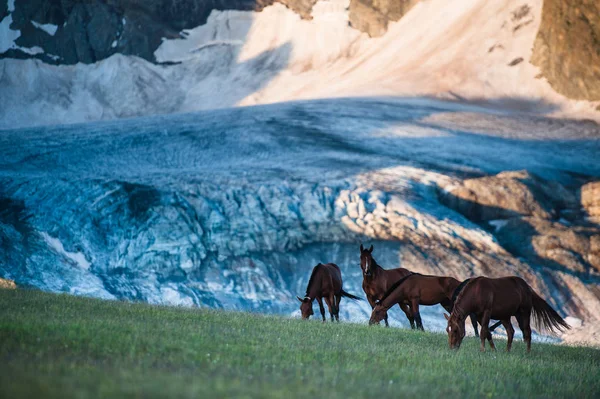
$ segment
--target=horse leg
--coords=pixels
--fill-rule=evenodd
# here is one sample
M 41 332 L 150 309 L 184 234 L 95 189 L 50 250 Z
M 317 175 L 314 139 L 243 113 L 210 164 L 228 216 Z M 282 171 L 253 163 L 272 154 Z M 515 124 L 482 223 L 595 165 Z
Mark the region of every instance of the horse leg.
M 491 315 L 491 310 L 485 310 L 481 322 L 481 335 L 480 333 L 481 347 L 480 349 L 483 353 L 485 350 L 485 343 L 486 339 L 489 341 L 491 349 L 495 351 L 495 347 L 489 329 L 489 323 Z
M 531 349 L 531 329 L 530 325 L 531 311 L 526 312 L 521 311 L 517 316 L 517 320 L 520 328 L 523 334 L 523 338 L 527 345 L 527 352 L 529 353 Z
M 336 314 L 335 312 L 336 321 L 339 322 L 339 308 L 340 302 L 342 297 L 341 294 L 337 294 L 339 295 L 336 295 L 336 301 L 335 306 Z
M 419 298 L 413 298 L 411 302 L 411 309 L 413 313 L 413 316 L 415 320 L 417 327 L 417 329 L 424 331 L 424 330 L 419 310 Z
M 399 303 L 398 305 L 405 314 L 410 324 L 411 328 L 411 329 L 415 329 L 415 322 L 410 306 L 406 303 Z
M 512 345 L 514 335 L 514 331 L 515 331 L 512 325 L 510 318 L 509 318 L 505 320 L 502 320 L 502 324 L 504 327 L 507 333 L 507 340 L 508 338 L 507 347 L 507 352 L 510 352 Z
M 325 311 L 322 299 L 321 297 L 318 297 L 316 298 L 319 304 L 320 310 L 322 317 L 322 321 L 325 322 L 326 320 L 325 315 Z
M 335 296 L 331 295 L 327 297 L 325 297 L 326 304 L 327 304 L 330 315 L 331 320 L 332 322 L 334 321 L 335 303 L 334 297 Z
M 479 334 L 477 324 L 477 319 L 476 315 L 472 313 L 472 314 L 469 315 L 474 331 L 475 337 L 478 338 L 479 336 Z

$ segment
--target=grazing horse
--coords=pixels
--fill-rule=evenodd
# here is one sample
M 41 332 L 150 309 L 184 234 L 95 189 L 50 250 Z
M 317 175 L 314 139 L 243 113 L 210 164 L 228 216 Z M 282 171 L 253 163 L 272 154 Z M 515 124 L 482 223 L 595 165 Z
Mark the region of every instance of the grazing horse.
M 381 299 L 389 288 L 396 282 L 402 278 L 412 273 L 409 270 L 402 268 L 391 269 L 387 270 L 378 265 L 372 255 L 373 248 L 372 244 L 369 249 L 364 249 L 361 243 L 360 250 L 360 257 L 363 280 L 362 286 L 369 303 L 373 310 L 377 301 Z M 405 314 L 410 323 L 411 328 L 415 328 L 414 319 L 408 305 L 399 304 L 399 306 Z M 383 319 L 387 328 L 389 327 L 387 311 Z
M 439 304 L 451 313 L 453 305 L 453 298 L 457 289 L 462 285 L 459 281 L 451 277 L 446 277 L 422 275 L 417 273 L 411 273 L 398 281 L 392 285 L 378 302 L 374 308 L 370 319 L 369 324 L 375 324 L 385 317 L 387 310 L 397 303 L 403 306 L 409 306 L 418 329 L 424 330 L 419 310 L 419 305 L 429 306 Z M 471 315 L 471 319 L 476 336 L 478 336 L 477 323 L 474 315 Z
M 488 339 L 491 349 L 496 349 L 488 329 L 488 323 L 491 318 L 499 320 L 505 328 L 507 333 L 507 352 L 511 349 L 514 333 L 510 318 L 514 315 L 527 345 L 527 353 L 531 348 L 531 329 L 530 324 L 532 313 L 537 327 L 553 332 L 557 330 L 561 331 L 570 327 L 547 302 L 542 299 L 524 280 L 518 277 L 491 278 L 477 277 L 468 282 L 457 298 L 451 316 L 444 314 L 448 321 L 447 330 L 450 349 L 459 349 L 465 334 L 465 321 L 466 315 L 475 314 L 482 327 L 481 336 L 481 351 L 485 351 L 485 340 Z
M 346 292 L 342 288 L 343 283 L 341 273 L 339 267 L 333 263 L 323 264 L 320 263 L 314 267 L 308 283 L 305 298 L 296 297 L 301 303 L 300 309 L 303 319 L 307 319 L 314 314 L 312 304 L 315 298 L 319 304 L 323 322 L 326 322 L 325 311 L 322 300 L 325 299 L 331 317 L 331 321 L 334 321 L 334 317 L 339 323 L 339 305 L 342 297 L 346 297 L 355 300 L 360 300 L 360 298 Z

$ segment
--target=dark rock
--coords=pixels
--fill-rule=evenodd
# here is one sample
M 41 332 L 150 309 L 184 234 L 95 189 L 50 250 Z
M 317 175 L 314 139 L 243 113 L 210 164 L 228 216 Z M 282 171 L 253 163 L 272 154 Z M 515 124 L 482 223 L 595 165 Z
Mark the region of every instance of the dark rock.
M 87 12 L 89 17 L 89 21 L 86 27 L 88 43 L 96 60 L 102 59 L 106 58 L 115 53 L 116 42 L 114 46 L 112 45 L 119 36 L 121 23 L 117 14 L 108 5 L 101 3 L 92 3 L 87 8 Z
M 9 14 L 8 9 L 8 1 L 0 1 L 0 21 L 6 17 Z
M 521 57 L 519 57 L 514 59 L 507 65 L 510 66 L 515 66 L 521 63 L 524 59 Z
M 62 64 L 90 63 L 106 58 L 116 53 L 138 56 L 150 61 L 155 61 L 154 53 L 164 38 L 177 38 L 182 30 L 205 24 L 212 10 L 231 10 L 258 11 L 278 1 L 299 14 L 302 18 L 309 19 L 315 0 L 205 0 L 201 1 L 183 0 L 174 1 L 160 0 L 90 0 L 86 1 L 68 0 L 16 0 L 12 28 L 21 30 L 22 34 L 17 40 L 18 45 L 26 48 L 41 47 L 47 55 L 35 55 L 43 60 L 52 59 L 47 54 L 56 55 Z M 32 21 L 42 24 L 52 23 L 58 26 L 56 34 L 52 36 L 34 26 Z M 23 52 L 10 51 L 0 55 L 0 58 L 13 57 L 33 57 Z M 0 13 L 7 14 L 7 6 L 3 3 Z
M 542 72 L 552 87 L 560 93 L 574 99 L 600 100 L 600 22 L 600 2 L 592 0 L 543 0 L 542 20 L 534 46 L 531 62 L 541 68 Z

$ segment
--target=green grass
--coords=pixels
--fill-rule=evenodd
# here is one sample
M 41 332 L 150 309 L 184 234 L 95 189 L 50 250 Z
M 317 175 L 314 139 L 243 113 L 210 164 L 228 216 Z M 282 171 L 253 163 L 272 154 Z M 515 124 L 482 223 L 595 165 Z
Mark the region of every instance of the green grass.
M 90 299 L 24 290 L 0 290 L 0 397 L 104 397 L 113 396 L 144 397 L 306 397 L 315 398 L 444 396 L 451 397 L 600 397 L 600 351 L 588 348 L 573 348 L 534 343 L 532 353 L 528 355 L 522 342 L 516 342 L 512 354 L 501 351 L 480 353 L 478 340 L 469 337 L 458 352 L 449 351 L 445 335 L 363 325 L 322 323 L 242 313 L 161 307 Z M 498 347 L 504 347 L 505 341 L 497 340 Z

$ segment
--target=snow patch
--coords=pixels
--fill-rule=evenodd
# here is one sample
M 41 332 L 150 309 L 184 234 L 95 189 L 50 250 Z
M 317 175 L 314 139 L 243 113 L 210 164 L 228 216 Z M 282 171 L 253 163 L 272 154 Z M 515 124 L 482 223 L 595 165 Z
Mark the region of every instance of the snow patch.
M 35 27 L 44 31 L 50 35 L 50 36 L 54 36 L 58 28 L 58 26 L 53 24 L 41 24 L 34 21 L 30 21 Z
M 498 219 L 500 220 L 490 220 L 488 223 L 494 227 L 496 232 L 497 232 L 503 228 L 508 222 L 508 220 Z
M 17 47 L 14 42 L 21 34 L 20 30 L 13 30 L 9 28 L 13 21 L 12 15 L 8 14 L 0 23 L 0 53 L 4 53 L 10 49 L 13 49 Z
M 45 52 L 44 51 L 41 47 L 37 46 L 36 46 L 29 48 L 18 46 L 14 47 L 22 51 L 31 55 L 41 54 Z
M 15 0 L 8 0 L 8 11 L 11 13 L 15 11 Z
M 114 40 L 111 44 L 111 48 L 115 48 L 117 45 L 117 40 Z
M 48 245 L 53 248 L 56 252 L 72 261 L 82 269 L 85 270 L 89 270 L 91 265 L 87 260 L 84 254 L 80 252 L 69 252 L 64 249 L 62 242 L 58 239 L 51 236 L 45 232 L 41 232 L 41 235 Z

